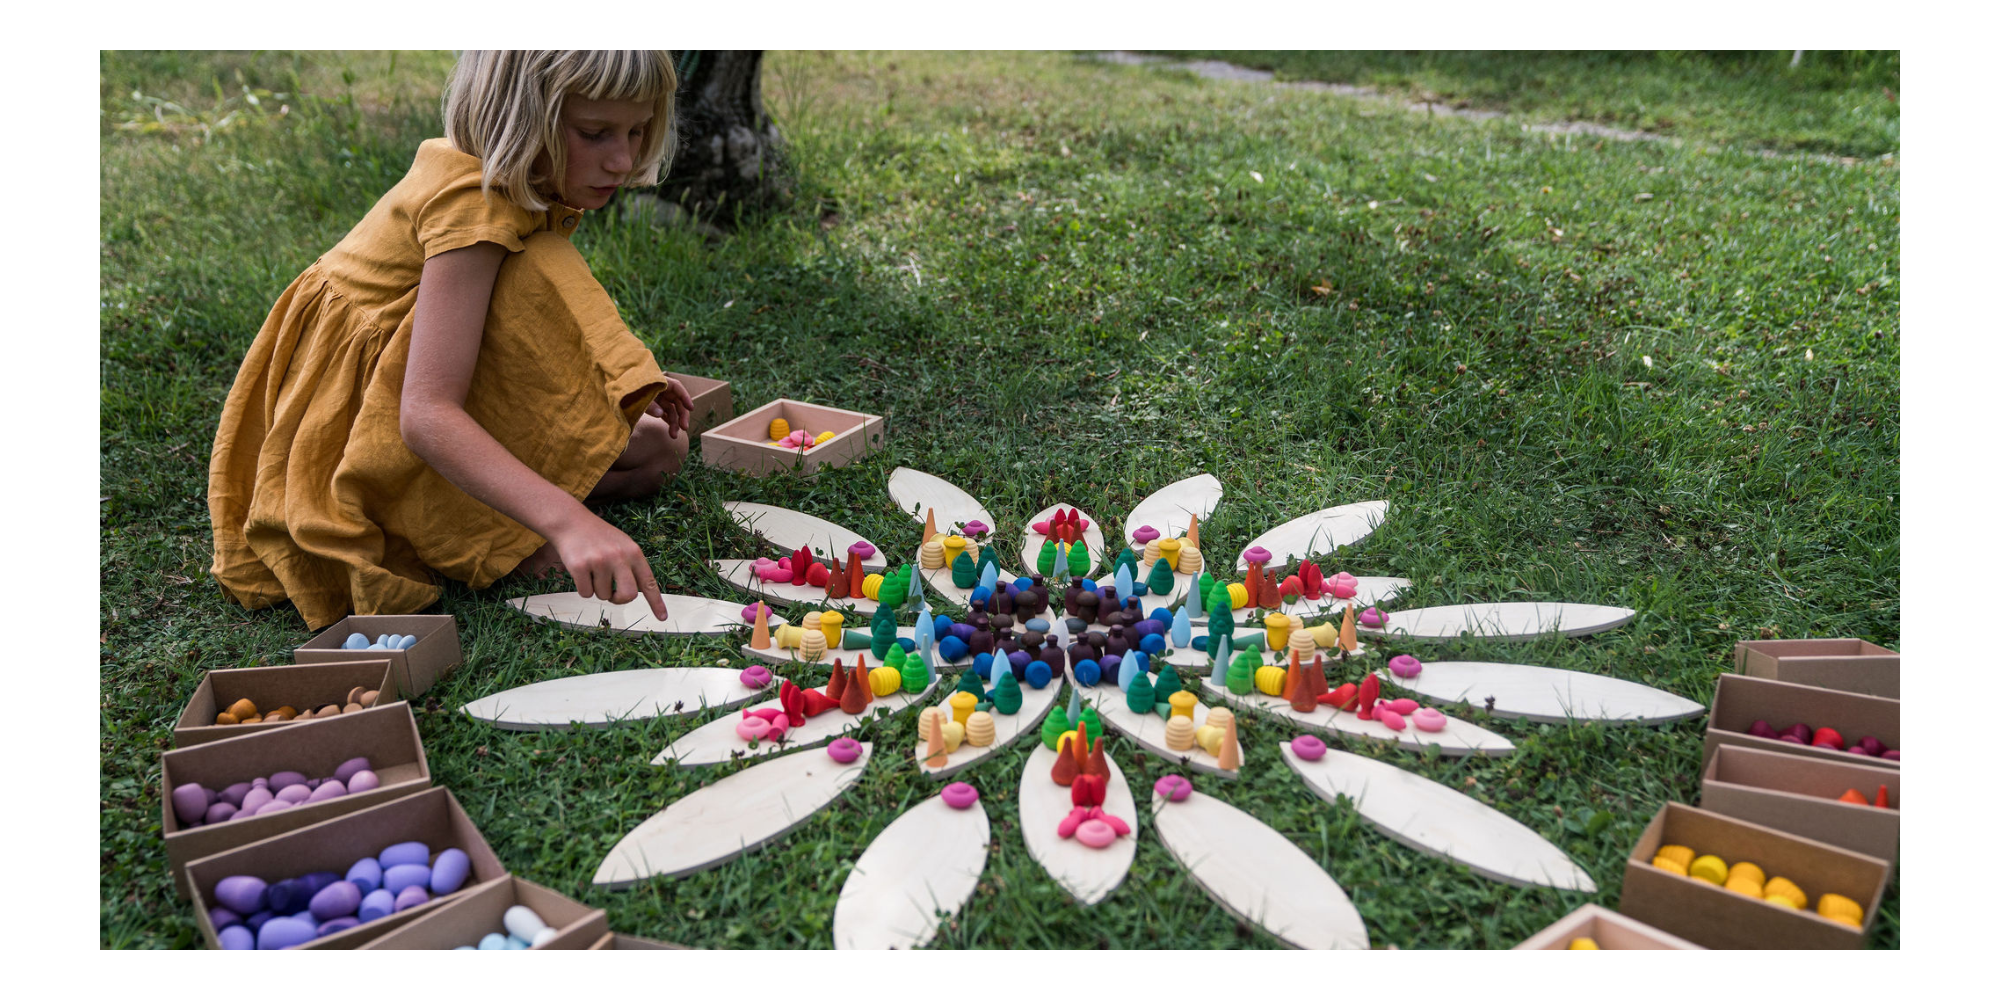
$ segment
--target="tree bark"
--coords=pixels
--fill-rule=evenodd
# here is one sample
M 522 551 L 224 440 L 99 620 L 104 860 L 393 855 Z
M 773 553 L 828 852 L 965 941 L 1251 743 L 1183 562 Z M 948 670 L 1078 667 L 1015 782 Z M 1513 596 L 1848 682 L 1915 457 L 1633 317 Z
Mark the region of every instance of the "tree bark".
M 762 51 L 683 51 L 675 54 L 682 77 L 676 103 L 680 142 L 674 160 L 659 188 L 658 196 L 705 222 L 727 225 L 740 217 L 785 203 L 792 193 L 782 138 L 762 104 L 760 78 Z

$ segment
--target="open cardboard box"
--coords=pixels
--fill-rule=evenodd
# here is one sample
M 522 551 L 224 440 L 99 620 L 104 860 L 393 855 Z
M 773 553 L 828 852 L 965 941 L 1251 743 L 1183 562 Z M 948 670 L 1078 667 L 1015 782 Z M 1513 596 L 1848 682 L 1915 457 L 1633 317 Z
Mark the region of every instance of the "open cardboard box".
M 326 704 L 345 704 L 350 691 L 357 686 L 379 691 L 374 708 L 383 708 L 403 701 L 403 691 L 389 661 L 380 656 L 322 664 L 278 666 L 208 671 L 175 723 L 173 738 L 176 747 L 186 747 L 327 721 L 299 718 L 289 722 L 215 724 L 219 714 L 239 699 L 247 698 L 265 713 L 287 705 L 302 713 Z M 367 715 L 368 709 L 350 715 Z
M 778 399 L 701 434 L 703 459 L 706 464 L 759 476 L 788 470 L 810 475 L 823 468 L 838 467 L 881 448 L 883 417 L 785 399 Z M 834 431 L 834 438 L 802 451 L 780 446 L 769 438 L 769 425 L 776 418 L 784 418 L 792 429 L 808 428 L 816 437 L 824 431 Z
M 208 911 L 215 903 L 213 889 L 223 878 L 235 875 L 251 875 L 272 883 L 318 871 L 344 872 L 363 856 L 374 856 L 391 845 L 407 841 L 423 841 L 434 856 L 452 846 L 467 852 L 472 866 L 468 880 L 457 892 L 298 946 L 302 948 L 352 949 L 456 900 L 463 893 L 509 875 L 474 824 L 446 788 L 435 787 L 188 863 L 183 873 L 200 932 L 211 949 L 220 945 Z
M 1701 946 L 1595 904 L 1585 904 L 1516 945 L 1513 950 L 1567 950 L 1571 941 L 1580 937 L 1590 938 L 1602 950 L 1704 950 Z
M 1748 640 L 1737 643 L 1734 652 L 1737 674 L 1816 686 L 1886 698 L 1900 698 L 1900 653 L 1863 640 L 1851 638 L 1786 640 Z
M 1718 747 L 1703 775 L 1700 808 L 1855 851 L 1893 864 L 1897 857 L 1901 803 L 1899 771 L 1850 762 L 1809 759 L 1796 755 L 1731 745 Z M 1879 786 L 1887 786 L 1891 809 L 1840 802 L 1839 795 L 1852 788 L 1872 800 Z
M 692 404 L 687 431 L 691 434 L 697 435 L 732 418 L 733 406 L 729 382 L 676 372 L 666 372 L 668 376 L 681 382 L 691 398 Z
M 1878 859 L 1716 813 L 1670 802 L 1652 819 L 1628 858 L 1619 909 L 1622 914 L 1711 949 L 1859 949 L 1867 944 L 1889 876 L 1889 865 Z M 1756 864 L 1770 877 L 1786 877 L 1807 895 L 1808 907 L 1796 910 L 1734 892 L 1701 879 L 1677 875 L 1651 865 L 1653 857 L 1662 844 L 1684 845 L 1699 855 L 1714 854 L 1730 865 L 1746 861 Z M 1864 909 L 1860 930 L 1821 916 L 1815 911 L 1822 894 L 1830 892 L 1850 898 Z
M 606 933 L 586 950 L 687 950 L 686 946 L 656 941 L 651 939 L 618 933 Z
M 198 783 L 216 790 L 284 770 L 298 771 L 311 777 L 329 778 L 340 764 L 356 757 L 367 757 L 382 785 L 374 789 L 253 817 L 191 827 L 180 824 L 168 793 L 162 795 L 162 827 L 172 879 L 178 893 L 187 892 L 181 873 L 188 862 L 343 815 L 430 787 L 431 777 L 412 711 L 404 701 L 393 705 L 317 721 L 316 725 L 257 726 L 252 735 L 169 751 L 162 755 L 162 789 L 168 792 L 184 783 Z
M 1885 769 L 1900 769 L 1900 761 L 1751 735 L 1746 730 L 1760 717 L 1781 731 L 1798 722 L 1813 728 L 1832 727 L 1850 744 L 1866 736 L 1875 737 L 1891 749 L 1900 749 L 1900 702 L 1896 700 L 1733 674 L 1720 674 L 1709 714 L 1703 753 L 1704 769 L 1719 746 L 1734 745 L 1831 761 L 1854 763 Z
M 508 934 L 502 918 L 509 907 L 519 904 L 530 909 L 558 934 L 538 948 L 545 950 L 584 950 L 609 933 L 606 914 L 525 879 L 511 875 L 453 895 L 452 899 L 432 912 L 361 945 L 358 950 L 450 950 L 462 945 L 476 946 L 487 933 Z
M 396 673 L 399 688 L 404 697 L 415 697 L 424 693 L 462 662 L 462 653 L 454 617 L 450 615 L 349 615 L 295 650 L 294 659 L 300 664 L 388 658 Z M 360 632 L 371 641 L 383 634 L 414 635 L 418 640 L 407 650 L 348 650 L 341 648 L 348 636 Z

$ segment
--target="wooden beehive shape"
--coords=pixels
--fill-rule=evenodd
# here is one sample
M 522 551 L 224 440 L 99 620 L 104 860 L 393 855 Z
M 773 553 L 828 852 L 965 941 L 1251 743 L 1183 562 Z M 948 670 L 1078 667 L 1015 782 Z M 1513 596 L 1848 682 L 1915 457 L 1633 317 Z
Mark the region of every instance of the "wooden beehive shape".
M 703 459 L 708 465 L 740 471 L 755 476 L 789 471 L 810 475 L 824 468 L 838 467 L 882 448 L 882 416 L 873 415 L 779 398 L 701 434 Z M 783 419 L 790 430 L 807 429 L 815 436 L 831 431 L 833 438 L 804 450 L 781 446 L 768 435 L 774 419 Z

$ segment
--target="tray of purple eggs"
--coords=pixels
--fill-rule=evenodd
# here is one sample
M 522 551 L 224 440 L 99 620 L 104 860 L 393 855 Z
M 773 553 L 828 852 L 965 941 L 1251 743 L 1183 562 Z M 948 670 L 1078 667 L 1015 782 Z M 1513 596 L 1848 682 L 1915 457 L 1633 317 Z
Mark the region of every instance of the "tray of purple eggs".
M 460 890 L 471 876 L 471 861 L 465 851 L 451 847 L 433 855 L 428 845 L 418 840 L 393 844 L 378 855 L 359 858 L 342 874 L 331 871 L 314 872 L 272 883 L 250 875 L 227 876 L 215 884 L 209 916 L 224 950 L 275 950 L 296 947 L 415 907 Z
M 1816 730 L 1802 722 L 1780 730 L 1763 719 L 1756 719 L 1745 731 L 1749 735 L 1807 746 L 1811 746 L 1879 758 L 1885 760 L 1900 761 L 1900 751 L 1888 747 L 1874 736 L 1865 736 L 1850 743 L 1837 731 L 1829 727 L 1822 727 Z
M 219 790 L 196 783 L 184 783 L 170 792 L 174 816 L 183 828 L 192 828 L 256 816 L 373 790 L 382 784 L 367 757 L 355 757 L 343 763 L 330 776 L 310 777 L 298 771 L 279 771 L 271 775 L 233 784 Z

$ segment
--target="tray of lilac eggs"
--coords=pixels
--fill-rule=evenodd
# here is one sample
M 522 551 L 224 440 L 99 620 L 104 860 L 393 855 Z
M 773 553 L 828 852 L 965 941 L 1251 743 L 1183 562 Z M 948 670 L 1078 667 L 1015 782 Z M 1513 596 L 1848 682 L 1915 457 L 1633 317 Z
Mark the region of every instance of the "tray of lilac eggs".
M 407 650 L 416 643 L 417 637 L 413 635 L 379 634 L 372 643 L 365 634 L 357 632 L 348 636 L 341 648 L 345 650 Z
M 185 829 L 247 818 L 373 790 L 382 784 L 367 757 L 355 757 L 341 764 L 330 777 L 310 777 L 298 771 L 282 771 L 216 790 L 197 783 L 187 783 L 175 787 L 170 794 L 174 815 Z
M 344 876 L 330 871 L 315 872 L 271 883 L 250 875 L 227 876 L 216 883 L 209 915 L 224 950 L 275 950 L 298 946 L 421 905 L 459 890 L 470 879 L 471 859 L 462 849 L 448 848 L 434 855 L 424 842 L 410 841 L 392 845 L 374 856 L 362 856 L 349 867 Z

